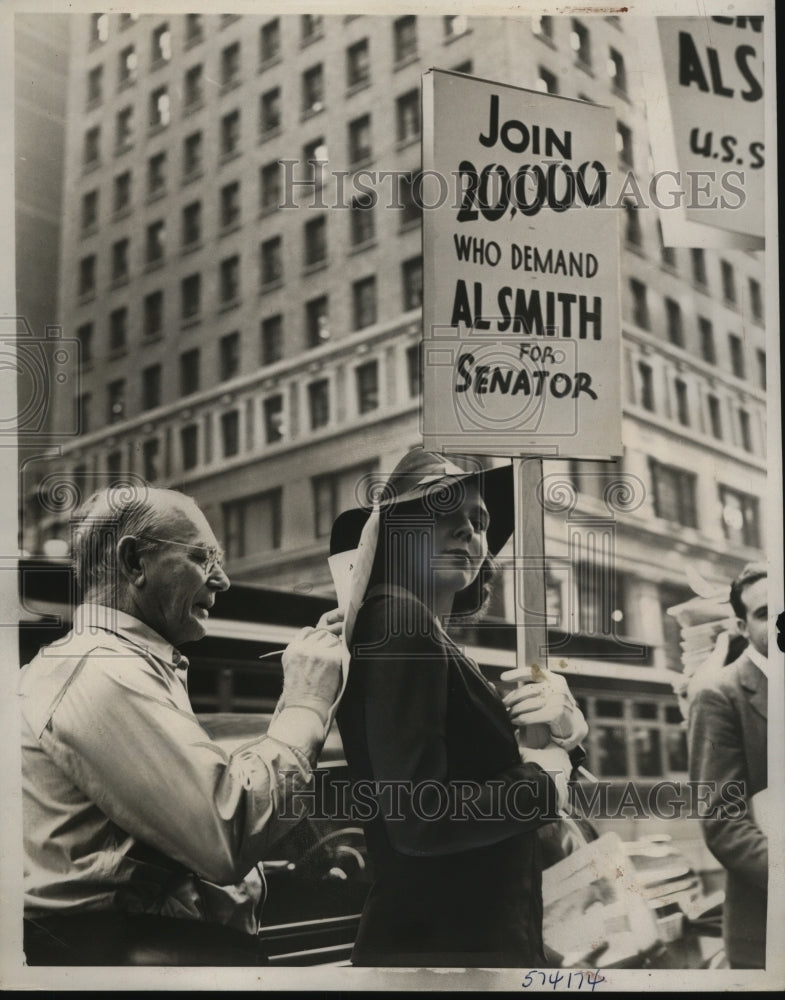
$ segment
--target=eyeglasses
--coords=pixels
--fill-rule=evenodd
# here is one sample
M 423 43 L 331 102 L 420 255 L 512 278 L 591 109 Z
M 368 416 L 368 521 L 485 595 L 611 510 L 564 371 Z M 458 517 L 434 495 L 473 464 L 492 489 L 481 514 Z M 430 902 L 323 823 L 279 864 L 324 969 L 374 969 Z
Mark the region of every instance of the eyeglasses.
M 210 546 L 210 547 L 187 543 L 183 543 L 172 540 L 149 535 L 141 535 L 140 537 L 153 542 L 166 545 L 172 545 L 192 550 L 201 553 L 200 565 L 207 576 L 210 576 L 217 567 L 223 569 L 224 552 L 218 547 Z

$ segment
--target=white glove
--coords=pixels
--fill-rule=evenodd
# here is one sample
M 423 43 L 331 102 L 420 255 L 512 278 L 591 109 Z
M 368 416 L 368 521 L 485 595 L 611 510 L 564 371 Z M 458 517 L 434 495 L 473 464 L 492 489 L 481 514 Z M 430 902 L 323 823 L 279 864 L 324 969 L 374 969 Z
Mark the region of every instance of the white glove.
M 582 713 L 571 693 L 564 677 L 547 669 L 527 667 L 504 672 L 500 679 L 505 682 L 518 682 L 518 686 L 507 694 L 503 699 L 514 725 L 521 727 L 544 722 L 550 728 L 553 740 L 559 747 L 569 750 L 577 746 L 588 734 L 588 726 Z
M 573 766 L 566 751 L 561 747 L 552 743 L 545 747 L 540 749 L 523 748 L 521 752 L 522 760 L 526 763 L 535 763 L 548 773 L 556 785 L 559 810 L 565 811 L 569 803 L 568 781 Z

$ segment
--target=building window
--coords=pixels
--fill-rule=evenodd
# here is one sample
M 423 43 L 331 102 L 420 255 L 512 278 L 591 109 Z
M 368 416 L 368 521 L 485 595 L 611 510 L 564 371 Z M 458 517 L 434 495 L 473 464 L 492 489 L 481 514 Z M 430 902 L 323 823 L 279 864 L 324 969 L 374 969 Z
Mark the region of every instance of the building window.
M 282 121 L 281 114 L 281 93 L 279 87 L 275 87 L 262 94 L 260 98 L 260 134 L 265 135 L 275 132 L 281 128 Z
M 170 120 L 170 101 L 167 86 L 161 86 L 150 93 L 149 108 L 149 127 L 152 129 L 162 128 L 168 125 Z
M 146 233 L 146 262 L 149 264 L 154 264 L 162 261 L 165 253 L 165 224 L 163 220 L 158 220 L 148 225 Z
M 281 489 L 276 489 L 238 500 L 232 501 L 223 505 L 223 535 L 227 559 L 235 559 L 257 555 L 280 548 L 281 540 Z
M 631 168 L 633 165 L 632 132 L 628 127 L 621 122 L 617 122 L 616 131 L 616 147 L 619 157 L 620 165 Z
M 240 259 L 239 255 L 234 255 L 220 262 L 220 299 L 223 304 L 233 302 L 240 297 Z
M 148 410 L 153 409 L 161 404 L 161 364 L 155 364 L 143 369 L 142 376 L 142 410 Z
M 110 313 L 109 347 L 111 353 L 114 354 L 125 349 L 127 345 L 127 310 L 124 306 L 114 310 Z
M 419 308 L 422 304 L 423 292 L 423 279 L 422 260 L 421 255 L 403 262 L 401 266 L 403 294 L 403 311 Z
M 200 352 L 198 348 L 193 348 L 180 354 L 180 391 L 182 396 L 186 396 L 198 391 L 200 383 Z
M 553 17 L 544 15 L 540 16 L 535 16 L 531 17 L 532 27 L 532 31 L 537 37 L 551 41 L 553 37 Z
M 369 39 L 363 38 L 346 49 L 346 79 L 348 88 L 355 88 L 370 83 L 370 72 Z
M 281 200 L 281 176 L 280 165 L 278 160 L 265 165 L 260 168 L 260 206 L 262 211 L 272 211 L 280 206 Z
M 92 190 L 84 194 L 82 198 L 81 225 L 83 232 L 88 232 L 96 226 L 98 221 L 98 204 L 99 194 L 98 190 Z
M 304 44 L 314 40 L 322 35 L 323 31 L 323 17 L 318 15 L 307 14 L 301 16 L 301 42 Z
M 190 246 L 198 243 L 201 238 L 201 201 L 196 201 L 187 205 L 183 208 L 182 219 L 182 240 L 183 246 Z
M 88 166 L 95 165 L 100 159 L 100 126 L 94 126 L 85 133 L 83 151 L 83 165 Z
M 282 236 L 275 236 L 263 242 L 260 247 L 261 286 L 266 286 L 282 280 L 283 276 Z
M 83 296 L 91 294 L 95 291 L 96 258 L 95 255 L 90 255 L 81 259 L 79 263 L 78 284 L 78 295 Z
M 646 330 L 650 330 L 650 318 L 647 294 L 647 287 L 641 282 L 634 278 L 630 278 L 630 287 L 632 298 L 632 304 L 633 320 L 636 325 L 642 329 Z
M 348 123 L 348 135 L 349 157 L 350 163 L 354 165 L 370 160 L 372 156 L 371 135 L 371 117 L 368 113 Z
M 682 314 L 681 308 L 678 302 L 666 297 L 665 302 L 666 319 L 668 339 L 671 344 L 684 348 L 684 340 Z
M 317 347 L 326 342 L 330 338 L 329 321 L 329 303 L 328 296 L 322 295 L 305 303 L 306 346 L 310 348 Z
M 224 336 L 220 339 L 219 346 L 220 380 L 223 381 L 230 379 L 239 373 L 240 369 L 240 335 L 237 330 Z
M 690 422 L 689 414 L 688 391 L 687 383 L 680 379 L 676 379 L 674 383 L 677 420 L 683 426 L 689 426 Z
M 228 458 L 239 454 L 239 414 L 237 410 L 231 410 L 221 415 L 220 425 L 221 427 L 222 453 L 224 458 Z
M 766 357 L 765 351 L 761 349 L 756 349 L 756 358 L 758 377 L 758 385 L 762 390 L 766 390 L 767 386 Z
M 327 379 L 321 379 L 308 385 L 308 397 L 311 429 L 315 430 L 325 426 L 329 423 L 330 416 L 329 393 L 329 383 Z
M 328 162 L 328 150 L 323 138 L 319 137 L 311 141 L 303 146 L 302 161 L 307 167 L 307 174 L 302 181 L 310 180 L 313 184 L 315 192 L 321 190 L 323 182 L 324 169 Z
M 694 283 L 704 287 L 707 285 L 707 277 L 704 250 L 699 248 L 691 248 L 692 275 Z
M 267 444 L 274 444 L 284 439 L 283 398 L 280 394 L 266 398 L 263 402 L 263 418 L 265 433 L 265 440 Z
M 180 429 L 180 440 L 182 460 L 182 466 L 185 471 L 195 468 L 198 464 L 198 426 L 195 424 L 190 424 Z
M 624 577 L 620 574 L 610 571 L 600 562 L 581 561 L 576 564 L 573 570 L 577 592 L 577 626 L 580 634 L 606 638 L 617 633 L 617 622 L 623 621 L 625 610 Z
M 645 409 L 651 412 L 655 411 L 655 401 L 653 375 L 653 370 L 650 365 L 644 362 L 638 362 L 638 370 L 640 386 L 640 405 Z
M 157 290 L 145 296 L 143 305 L 144 319 L 144 335 L 149 338 L 158 336 L 163 332 L 164 318 L 164 294 L 162 290 Z
M 90 15 L 90 42 L 91 46 L 97 45 L 106 42 L 109 36 L 109 19 L 107 13 L 99 13 Z
M 159 476 L 159 442 L 157 438 L 151 438 L 143 441 L 142 452 L 142 459 L 144 479 L 149 482 L 153 482 L 157 480 Z
M 716 439 L 721 440 L 723 436 L 721 414 L 720 401 L 716 395 L 710 394 L 707 397 L 710 429 L 712 436 Z
M 119 379 L 109 383 L 107 387 L 107 397 L 108 403 L 107 422 L 111 424 L 121 421 L 123 419 L 125 411 L 125 379 Z
M 129 240 L 126 238 L 113 242 L 111 254 L 111 273 L 112 281 L 116 282 L 127 280 L 129 271 Z
M 261 364 L 270 365 L 282 359 L 283 355 L 283 318 L 280 314 L 261 320 Z
M 417 55 L 417 20 L 415 16 L 409 15 L 397 19 L 393 22 L 394 60 L 396 64 L 414 59 Z
M 422 391 L 422 375 L 421 352 L 421 345 L 417 343 L 407 348 L 406 353 L 407 381 L 409 397 L 414 398 L 419 396 Z
M 164 23 L 156 28 L 152 34 L 151 57 L 151 65 L 155 67 L 170 60 L 172 55 L 171 42 L 171 34 L 168 24 Z
M 76 406 L 77 426 L 81 435 L 90 432 L 92 426 L 91 413 L 91 402 L 92 398 L 90 393 L 82 393 L 77 397 Z M 85 475 L 85 471 L 81 471 L 81 478 Z
M 351 241 L 353 246 L 361 246 L 373 240 L 375 235 L 375 218 L 372 204 L 363 204 L 363 199 L 356 198 L 351 201 L 350 223 Z
M 193 318 L 199 314 L 201 309 L 201 277 L 198 273 L 185 277 L 181 283 L 181 315 L 183 319 Z
M 399 176 L 399 191 L 401 210 L 401 218 L 400 225 L 401 229 L 420 223 L 422 218 L 422 204 L 415 195 L 415 188 L 419 182 L 421 176 L 408 173 Z
M 315 535 L 320 538 L 329 536 L 334 521 L 341 511 L 355 507 L 357 503 L 358 492 L 368 492 L 363 489 L 363 479 L 377 470 L 377 462 L 368 462 L 312 478 L 315 520 Z
M 723 294 L 725 301 L 730 304 L 735 304 L 737 300 L 736 295 L 735 276 L 733 266 L 728 262 L 722 259 L 721 264 L 721 275 Z
M 626 97 L 627 91 L 627 78 L 625 64 L 623 56 L 612 47 L 609 51 L 608 68 L 608 74 L 612 81 L 613 90 L 618 94 Z
M 734 334 L 729 334 L 728 341 L 731 366 L 731 370 L 734 376 L 740 379 L 744 379 L 746 374 L 743 342 L 740 337 Z
M 640 247 L 642 243 L 642 232 L 640 223 L 640 219 L 636 205 L 630 201 L 625 201 L 624 205 L 626 226 L 625 231 L 625 239 L 628 244 L 636 247 Z
M 98 65 L 89 71 L 87 79 L 87 97 L 86 102 L 88 108 L 97 104 L 101 101 L 102 95 L 103 69 L 103 65 Z
M 363 414 L 379 408 L 379 379 L 378 362 L 374 360 L 358 366 L 355 371 L 357 393 L 358 413 Z
M 121 110 L 116 117 L 116 152 L 119 154 L 131 147 L 133 140 L 133 107 L 130 106 Z
M 698 319 L 701 353 L 703 360 L 711 364 L 716 364 L 716 349 L 712 322 L 705 318 L 699 315 Z
M 196 44 L 202 40 L 204 36 L 204 23 L 202 14 L 186 14 L 185 30 L 186 44 L 189 46 Z
M 740 440 L 740 444 L 743 450 L 749 453 L 753 453 L 750 416 L 747 410 L 740 408 L 738 411 L 738 417 Z
M 655 516 L 678 523 L 686 527 L 697 528 L 696 485 L 697 477 L 692 473 L 682 469 L 662 464 L 651 458 L 649 462 L 653 493 Z
M 240 139 L 240 114 L 239 110 L 235 110 L 222 117 L 221 122 L 221 155 L 225 157 L 235 154 L 239 151 Z
M 118 58 L 118 87 L 122 88 L 129 85 L 135 81 L 138 67 L 138 57 L 134 45 L 130 45 L 123 48 L 120 52 Z
M 277 58 L 280 52 L 280 23 L 278 17 L 273 20 L 269 21 L 263 25 L 260 30 L 260 63 L 267 63 Z
M 108 454 L 106 459 L 107 471 L 111 480 L 118 478 L 122 474 L 123 464 L 122 453 L 118 449 Z
M 669 267 L 675 267 L 676 263 L 676 255 L 675 248 L 671 247 L 665 245 L 662 226 L 658 219 L 657 224 L 659 239 L 661 260 L 663 264 Z
M 154 197 L 164 191 L 166 187 L 166 152 L 162 151 L 149 158 L 147 175 L 148 197 Z
M 396 102 L 397 138 L 399 143 L 406 143 L 412 141 L 420 136 L 420 97 L 419 90 L 413 90 L 398 98 Z
M 304 258 L 306 267 L 312 266 L 325 262 L 327 258 L 327 221 L 325 216 L 320 216 L 305 223 L 304 230 Z
M 194 176 L 201 170 L 202 164 L 203 138 L 201 132 L 195 132 L 185 138 L 183 148 L 183 171 L 184 177 L 188 178 Z
M 204 97 L 203 80 L 203 68 L 202 64 L 196 64 L 188 69 L 185 74 L 184 81 L 184 90 L 183 101 L 185 109 L 190 109 L 202 103 Z
M 303 72 L 301 80 L 301 110 L 303 114 L 316 113 L 322 110 L 324 105 L 324 81 L 322 64 L 318 64 Z
M 241 69 L 241 53 L 240 42 L 238 41 L 224 48 L 221 54 L 221 83 L 224 88 L 230 88 L 240 81 Z
M 153 482 L 157 480 L 159 475 L 159 442 L 157 438 L 153 438 L 145 441 L 143 445 L 143 458 L 144 478 L 149 482 Z
M 239 222 L 241 214 L 240 195 L 240 185 L 239 180 L 226 185 L 221 189 L 220 202 L 221 207 L 220 214 L 221 227 L 225 228 L 231 226 Z
M 749 290 L 750 304 L 752 316 L 755 321 L 759 322 L 763 322 L 764 314 L 762 292 L 760 283 L 755 278 L 749 278 Z
M 726 539 L 734 545 L 761 549 L 759 503 L 758 498 L 743 492 L 720 484 L 719 491 L 723 529 Z
M 376 279 L 374 275 L 355 282 L 352 286 L 353 302 L 353 313 L 354 329 L 358 330 L 374 324 L 377 319 L 377 308 Z
M 578 19 L 573 19 L 570 36 L 570 45 L 575 55 L 575 60 L 577 64 L 585 69 L 591 68 L 591 50 L 590 35 L 588 30 Z
M 93 355 L 93 324 L 88 322 L 79 326 L 76 331 L 76 335 L 79 346 L 79 363 L 80 367 L 86 367 L 91 364 Z
M 445 15 L 443 19 L 444 39 L 448 40 L 462 36 L 468 31 L 468 18 L 464 15 Z
M 538 69 L 538 74 L 535 85 L 537 90 L 543 93 L 555 95 L 559 92 L 557 76 L 541 65 Z

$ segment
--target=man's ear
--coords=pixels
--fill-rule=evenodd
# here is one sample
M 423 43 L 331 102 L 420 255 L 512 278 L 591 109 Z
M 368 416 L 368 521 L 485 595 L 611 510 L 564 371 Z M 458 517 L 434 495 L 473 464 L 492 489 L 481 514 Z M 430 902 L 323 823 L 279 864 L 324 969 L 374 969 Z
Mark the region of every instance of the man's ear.
M 145 579 L 145 569 L 142 563 L 138 549 L 138 541 L 134 536 L 128 535 L 121 538 L 117 545 L 117 562 L 119 574 L 124 578 L 127 583 L 142 587 Z

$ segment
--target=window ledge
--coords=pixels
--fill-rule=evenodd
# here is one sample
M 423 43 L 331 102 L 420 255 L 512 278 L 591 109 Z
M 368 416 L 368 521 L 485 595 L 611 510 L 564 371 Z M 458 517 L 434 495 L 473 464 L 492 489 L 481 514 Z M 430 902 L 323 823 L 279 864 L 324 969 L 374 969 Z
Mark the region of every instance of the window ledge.
M 259 219 L 271 216 L 276 212 L 280 210 L 280 205 L 281 204 L 277 203 L 272 205 L 264 206 L 259 210 L 258 217 Z
M 189 38 L 185 40 L 184 49 L 187 51 L 204 41 L 204 34 L 200 34 Z
M 136 76 L 130 76 L 123 79 L 118 82 L 117 92 L 120 93 L 128 89 L 136 84 L 137 78 Z
M 204 106 L 204 100 L 202 96 L 200 98 L 190 101 L 183 106 L 183 112 L 182 110 L 183 117 L 187 117 L 201 110 Z
M 260 294 L 265 294 L 281 288 L 284 284 L 284 278 L 276 278 L 276 279 L 261 284 L 259 291 Z
M 257 72 L 260 74 L 272 67 L 281 63 L 282 59 L 280 52 L 270 57 L 259 62 Z
M 149 125 L 148 130 L 148 138 L 159 134 L 169 127 L 169 123 L 157 122 Z
M 124 286 L 129 283 L 129 275 L 124 275 L 120 277 L 113 278 L 110 283 L 110 289 L 116 289 Z
M 304 276 L 312 274 L 327 268 L 329 265 L 329 258 L 327 257 L 323 259 L 309 264 L 304 264 L 302 272 Z
M 355 173 L 361 169 L 368 167 L 373 161 L 373 155 L 371 151 L 363 154 L 356 159 L 351 161 L 349 165 L 350 169 L 350 173 Z
M 240 306 L 242 302 L 242 298 L 240 296 L 236 296 L 229 301 L 220 303 L 217 310 L 217 314 L 220 315 L 236 308 Z
M 163 332 L 164 331 L 160 330 L 153 333 L 145 333 L 142 340 L 142 344 L 145 345 L 153 344 L 162 340 L 163 338 Z
M 219 92 L 219 96 L 223 96 L 233 91 L 241 86 L 242 82 L 242 78 L 238 76 L 237 78 L 234 78 L 221 84 Z
M 183 186 L 191 183 L 199 179 L 203 176 L 203 170 L 200 166 L 200 168 L 195 169 L 184 176 L 182 182 Z
M 411 135 L 397 141 L 395 147 L 396 151 L 400 151 L 419 143 L 421 138 L 421 133 Z
M 318 41 L 324 37 L 324 30 L 321 29 L 306 37 L 300 39 L 300 48 L 303 49 Z
M 202 321 L 202 314 L 200 313 L 181 319 L 180 328 L 185 329 L 200 324 Z
M 161 258 L 154 261 L 148 261 L 145 266 L 144 271 L 145 274 L 150 273 L 159 269 L 164 265 L 165 261 L 165 257 L 163 255 Z
M 303 122 L 307 121 L 325 112 L 325 103 L 320 101 L 308 108 L 301 110 L 300 121 Z
M 443 44 L 449 45 L 472 34 L 472 29 L 467 27 L 463 32 L 454 34 L 446 35 L 443 40 Z
M 159 200 L 164 197 L 168 193 L 165 186 L 161 188 L 149 193 L 146 200 L 148 205 L 149 204 Z
M 366 79 L 359 80 L 347 87 L 345 93 L 345 97 L 348 98 L 361 91 L 367 89 L 371 86 L 370 74 Z
M 97 169 L 101 166 L 101 162 L 100 157 L 83 164 L 82 174 L 87 174 Z
M 354 256 L 377 246 L 377 241 L 376 236 L 357 244 L 349 248 L 347 252 L 347 256 Z
M 131 210 L 130 206 L 126 206 L 122 208 L 117 210 L 113 213 L 112 220 L 115 221 L 121 220 L 127 217 L 131 214 Z
M 259 136 L 259 144 L 264 143 L 280 135 L 284 129 L 278 124 L 277 126 L 261 130 Z
M 124 356 L 128 353 L 127 345 L 123 345 L 122 347 L 118 347 L 110 350 L 108 357 L 110 361 L 112 361 Z
M 224 166 L 224 164 L 240 157 L 241 153 L 241 149 L 233 149 L 233 150 L 226 152 L 220 154 L 219 159 L 219 164 Z
M 241 218 L 226 225 L 221 227 L 218 234 L 219 238 L 222 238 L 231 234 L 237 231 L 242 227 L 242 223 Z
M 122 156 L 130 151 L 134 148 L 134 142 L 126 142 L 125 144 L 119 145 L 115 147 L 115 156 L 118 157 Z
M 408 54 L 395 62 L 393 66 L 393 71 L 396 72 L 410 65 L 419 61 L 419 57 L 417 51 L 411 54 Z
M 89 224 L 91 225 L 84 227 L 81 232 L 80 238 L 85 239 L 93 235 L 98 232 L 99 228 L 97 222 Z
M 542 33 L 533 33 L 535 38 L 536 38 L 542 43 L 551 49 L 555 51 L 556 50 L 556 46 L 553 40 L 548 36 Z

